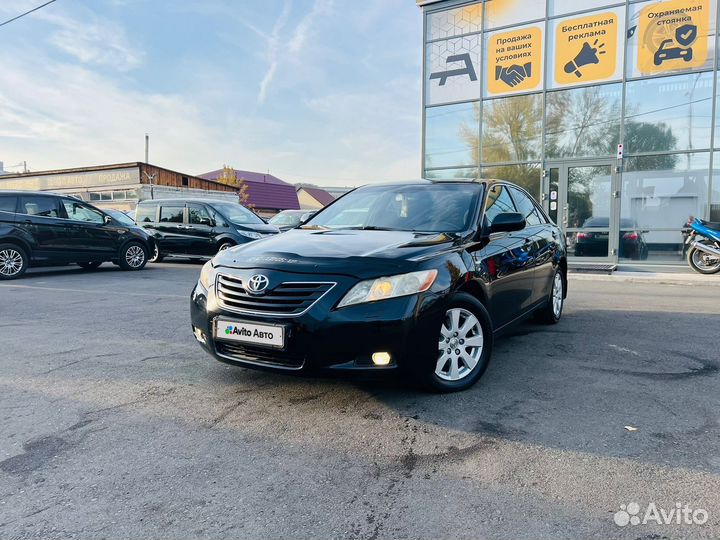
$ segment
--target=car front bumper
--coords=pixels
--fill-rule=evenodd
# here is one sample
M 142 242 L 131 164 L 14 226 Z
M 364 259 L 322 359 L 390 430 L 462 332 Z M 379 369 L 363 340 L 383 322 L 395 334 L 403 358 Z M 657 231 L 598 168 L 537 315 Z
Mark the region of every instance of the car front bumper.
M 195 336 L 204 349 L 221 362 L 251 368 L 298 373 L 318 371 L 351 372 L 379 372 L 417 370 L 421 362 L 433 362 L 437 355 L 438 332 L 444 316 L 444 295 L 432 293 L 415 295 L 335 309 L 335 305 L 357 280 L 332 276 L 338 285 L 303 314 L 295 317 L 281 317 L 234 312 L 220 306 L 214 290 L 207 291 L 198 283 L 191 295 L 191 320 Z M 282 349 L 232 342 L 215 337 L 215 324 L 218 319 L 260 324 L 281 325 L 285 328 L 285 345 Z M 386 366 L 374 365 L 372 355 L 377 352 L 388 352 L 392 361 Z

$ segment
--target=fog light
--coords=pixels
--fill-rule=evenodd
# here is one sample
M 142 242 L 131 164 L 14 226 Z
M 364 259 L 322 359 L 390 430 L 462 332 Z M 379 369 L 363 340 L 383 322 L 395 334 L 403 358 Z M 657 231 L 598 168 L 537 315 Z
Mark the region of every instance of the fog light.
M 390 364 L 391 360 L 391 355 L 387 352 L 377 352 L 372 354 L 372 360 L 375 365 L 380 366 L 385 366 Z
M 198 328 L 193 326 L 193 331 L 196 338 L 199 342 L 205 344 L 206 342 L 206 337 L 204 333 L 201 329 Z

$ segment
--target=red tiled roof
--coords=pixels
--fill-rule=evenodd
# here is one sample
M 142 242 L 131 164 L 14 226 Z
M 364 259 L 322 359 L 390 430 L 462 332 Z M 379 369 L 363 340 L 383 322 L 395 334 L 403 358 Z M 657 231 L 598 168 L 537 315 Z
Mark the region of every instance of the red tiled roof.
M 271 209 L 275 210 L 300 209 L 296 191 L 294 186 L 270 174 L 239 170 L 235 170 L 237 178 L 244 180 L 248 187 L 248 203 L 258 209 Z M 220 169 L 199 175 L 200 178 L 216 180 L 222 175 L 224 170 Z

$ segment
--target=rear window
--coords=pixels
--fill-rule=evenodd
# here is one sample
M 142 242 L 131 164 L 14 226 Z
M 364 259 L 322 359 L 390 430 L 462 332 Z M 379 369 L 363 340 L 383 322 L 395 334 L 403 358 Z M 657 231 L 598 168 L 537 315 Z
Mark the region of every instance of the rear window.
M 157 205 L 138 205 L 136 212 L 136 223 L 151 223 L 155 222 L 156 216 Z
M 0 212 L 10 212 L 14 213 L 16 211 L 17 201 L 17 197 L 13 196 L 4 196 L 0 195 Z

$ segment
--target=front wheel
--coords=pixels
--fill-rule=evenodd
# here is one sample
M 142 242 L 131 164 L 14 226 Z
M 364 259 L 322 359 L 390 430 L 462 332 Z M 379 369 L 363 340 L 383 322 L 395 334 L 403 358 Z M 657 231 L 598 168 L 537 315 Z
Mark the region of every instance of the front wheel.
M 132 242 L 122 247 L 119 253 L 118 264 L 123 270 L 132 271 L 137 271 L 144 268 L 148 261 L 148 253 L 146 248 L 142 245 L 136 242 Z
M 0 244 L 0 280 L 6 280 L 15 279 L 23 275 L 29 266 L 29 260 L 27 255 L 23 249 L 13 244 Z
M 691 247 L 688 252 L 688 263 L 693 270 L 699 273 L 708 275 L 720 272 L 720 257 L 705 252 L 695 247 Z
M 425 382 L 431 389 L 440 392 L 451 392 L 464 390 L 476 383 L 485 371 L 489 363 L 493 341 L 492 327 L 489 315 L 483 305 L 474 297 L 466 293 L 456 293 L 453 297 L 438 331 L 438 343 L 437 356 L 426 366 Z

